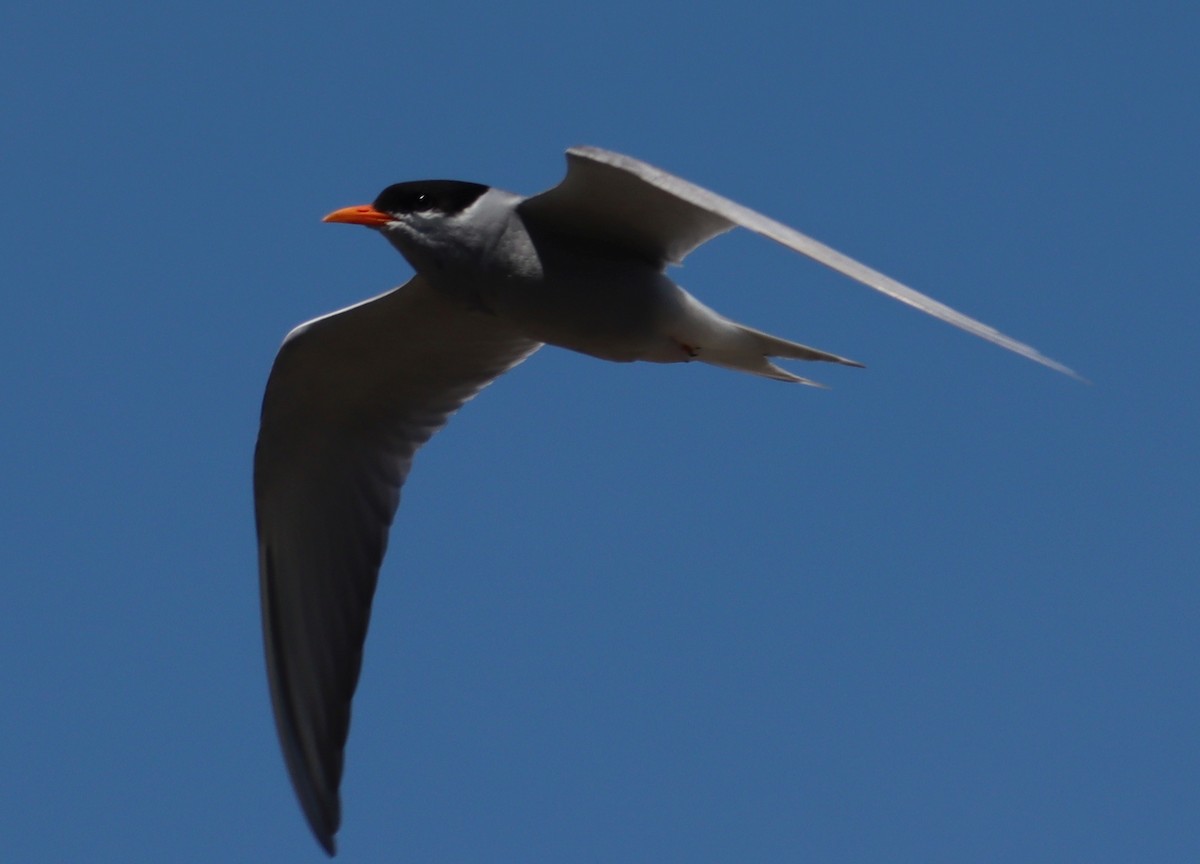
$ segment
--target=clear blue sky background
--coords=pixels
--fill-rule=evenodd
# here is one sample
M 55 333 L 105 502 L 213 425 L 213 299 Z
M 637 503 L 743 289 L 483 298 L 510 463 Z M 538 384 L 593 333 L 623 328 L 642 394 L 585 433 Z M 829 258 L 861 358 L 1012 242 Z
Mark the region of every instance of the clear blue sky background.
M 379 237 L 319 220 L 400 180 L 452 176 L 534 193 L 561 178 L 563 148 L 584 142 L 632 153 L 764 211 L 1042 349 L 1095 381 L 1083 386 L 926 318 L 755 236 L 730 234 L 690 258 L 678 281 L 727 315 L 868 363 L 868 370 L 807 368 L 834 389 L 821 393 L 700 366 L 618 366 L 548 348 L 471 404 L 417 459 L 383 571 L 349 752 L 340 861 L 353 862 L 1192 862 L 1200 860 L 1200 444 L 1197 400 L 1200 248 L 1200 11 L 1195 3 L 743 3 L 38 3 L 13 1 L 0 10 L 2 112 L 0 475 L 0 842 L 6 862 L 322 861 L 300 816 L 274 738 L 261 655 L 249 468 L 262 389 L 277 346 L 290 326 L 406 280 L 409 267 Z

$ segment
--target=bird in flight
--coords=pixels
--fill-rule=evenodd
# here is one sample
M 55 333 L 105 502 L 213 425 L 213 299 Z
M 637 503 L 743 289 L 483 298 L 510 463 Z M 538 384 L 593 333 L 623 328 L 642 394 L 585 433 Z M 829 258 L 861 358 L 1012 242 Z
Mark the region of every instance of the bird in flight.
M 1059 372 L 1079 377 L 1061 363 L 768 217 L 631 157 L 589 146 L 567 150 L 568 172 L 561 184 L 530 198 L 470 182 L 439 180 L 398 183 L 383 190 L 371 205 L 340 208 L 324 220 L 368 226 L 384 236 L 414 267 L 414 278 L 392 291 L 302 324 L 288 334 L 275 360 L 266 388 L 253 469 L 265 654 L 277 731 L 293 786 L 317 841 L 333 856 L 340 819 L 339 788 L 353 696 L 359 675 L 372 598 L 399 494 L 417 449 L 483 388 L 547 343 L 612 361 L 703 362 L 787 382 L 814 384 L 771 361 L 778 358 L 861 366 L 854 361 L 753 329 L 716 313 L 672 281 L 664 271 L 703 243 L 738 226 L 761 234 L 911 306 Z

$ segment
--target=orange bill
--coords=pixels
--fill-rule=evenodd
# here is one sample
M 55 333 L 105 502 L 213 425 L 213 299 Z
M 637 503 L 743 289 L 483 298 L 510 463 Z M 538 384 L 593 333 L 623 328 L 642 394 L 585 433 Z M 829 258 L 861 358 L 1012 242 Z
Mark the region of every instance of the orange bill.
M 387 223 L 393 221 L 393 217 L 379 211 L 369 205 L 361 205 L 342 208 L 326 215 L 322 221 L 364 225 L 370 227 L 381 227 Z

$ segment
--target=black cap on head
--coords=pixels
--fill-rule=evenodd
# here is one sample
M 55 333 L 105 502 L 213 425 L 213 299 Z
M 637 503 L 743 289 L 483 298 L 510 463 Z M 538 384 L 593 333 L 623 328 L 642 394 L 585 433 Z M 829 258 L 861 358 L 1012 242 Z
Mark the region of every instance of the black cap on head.
M 373 203 L 373 207 L 380 212 L 391 214 L 403 214 L 419 212 L 434 212 L 450 215 L 461 212 L 473 203 L 490 188 L 485 185 L 461 181 L 447 180 L 430 180 L 405 182 L 391 185 L 381 192 Z

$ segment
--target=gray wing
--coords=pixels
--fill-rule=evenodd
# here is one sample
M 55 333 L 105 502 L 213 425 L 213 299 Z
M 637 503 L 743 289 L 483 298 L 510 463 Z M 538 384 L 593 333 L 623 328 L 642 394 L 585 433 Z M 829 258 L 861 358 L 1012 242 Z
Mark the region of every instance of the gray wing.
M 278 734 L 292 781 L 311 828 L 330 855 L 340 818 L 339 786 L 352 697 L 356 686 L 373 594 L 391 523 L 415 451 L 465 402 L 540 346 L 501 325 L 494 317 L 455 305 L 417 278 L 389 293 L 302 325 L 287 337 L 276 359 L 266 389 L 254 467 L 261 598 L 267 667 Z
M 901 283 L 781 223 L 719 195 L 631 157 L 592 147 L 576 147 L 567 151 L 568 171 L 563 183 L 522 203 L 521 213 L 563 231 L 612 243 L 657 263 L 679 263 L 692 250 L 718 234 L 739 226 L 770 238 L 872 288 L 964 330 L 1057 371 L 1079 378 L 1074 371 L 1034 349 Z

